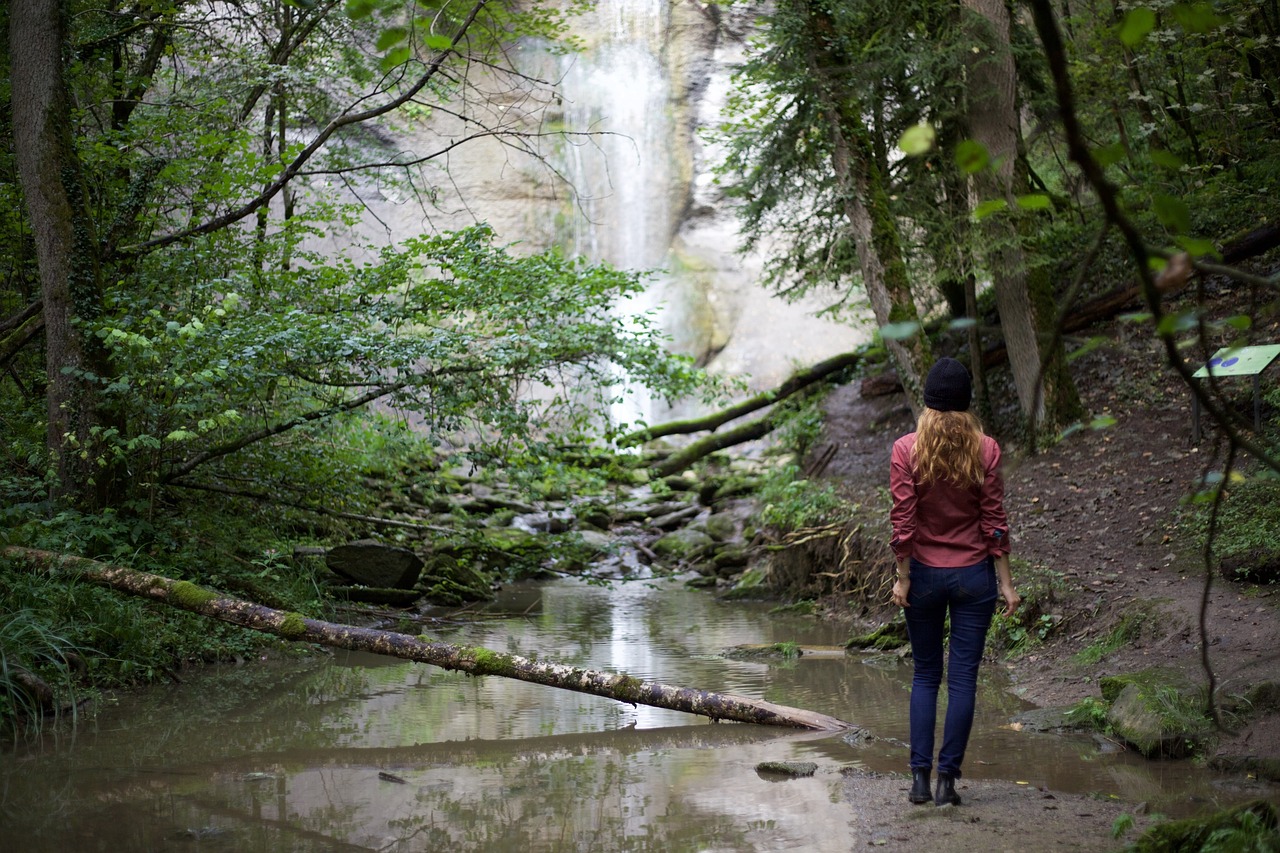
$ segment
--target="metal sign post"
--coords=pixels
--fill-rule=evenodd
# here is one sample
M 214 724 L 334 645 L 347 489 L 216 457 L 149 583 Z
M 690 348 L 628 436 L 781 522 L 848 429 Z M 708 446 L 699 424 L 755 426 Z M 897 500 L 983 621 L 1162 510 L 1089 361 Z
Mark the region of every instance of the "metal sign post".
M 1228 347 L 1220 349 L 1206 363 L 1193 374 L 1193 379 L 1220 378 L 1230 376 L 1251 376 L 1253 383 L 1254 407 L 1254 432 L 1261 432 L 1261 409 L 1260 376 L 1280 355 L 1280 344 L 1242 347 Z M 1198 442 L 1201 436 L 1200 419 L 1200 404 L 1198 396 L 1192 393 L 1193 441 Z

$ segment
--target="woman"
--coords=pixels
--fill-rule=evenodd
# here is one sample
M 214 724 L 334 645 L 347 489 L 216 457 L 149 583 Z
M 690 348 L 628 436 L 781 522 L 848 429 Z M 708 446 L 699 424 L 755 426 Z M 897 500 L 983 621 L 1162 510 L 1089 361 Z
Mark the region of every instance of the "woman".
M 929 370 L 924 389 L 925 410 L 921 413 L 916 431 L 894 442 L 891 465 L 892 527 L 897 576 L 892 592 L 893 604 L 903 607 L 915 664 L 910 703 L 911 766 L 913 783 L 908 799 L 915 804 L 929 802 L 938 693 L 943 671 L 944 625 L 950 615 L 950 647 L 947 675 L 948 698 L 933 801 L 937 806 L 961 803 L 955 790 L 973 721 L 978 669 L 998 596 L 1004 599 L 1006 616 L 1012 614 L 1021 602 L 1010 574 L 1008 522 L 1004 509 L 999 444 L 983 433 L 979 420 L 969 410 L 972 392 L 968 370 L 955 359 L 942 358 Z

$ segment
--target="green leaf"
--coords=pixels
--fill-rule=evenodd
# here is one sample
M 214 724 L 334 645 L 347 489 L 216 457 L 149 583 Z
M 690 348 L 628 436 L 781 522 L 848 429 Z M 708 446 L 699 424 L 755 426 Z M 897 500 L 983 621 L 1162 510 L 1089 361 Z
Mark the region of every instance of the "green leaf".
M 1239 331 L 1245 331 L 1252 327 L 1252 319 L 1247 315 L 1235 315 L 1221 320 L 1221 324 L 1235 329 Z
M 1191 227 L 1191 219 L 1190 210 L 1186 203 L 1177 197 L 1161 193 L 1156 193 L 1153 198 L 1153 210 L 1161 224 L 1173 231 L 1183 233 L 1190 231 Z
M 1098 164 L 1104 168 L 1119 162 L 1127 156 L 1127 150 L 1122 142 L 1117 141 L 1108 145 L 1095 148 L 1092 152 L 1093 157 Z
M 380 63 L 380 67 L 384 72 L 389 71 L 404 64 L 411 58 L 412 52 L 409 47 L 405 46 L 396 48 L 386 54 L 382 59 Z
M 447 36 L 436 34 L 429 34 L 423 38 L 423 44 L 428 48 L 432 50 L 445 50 L 450 49 L 453 45 L 453 41 Z
M 948 329 L 955 331 L 965 330 L 977 325 L 977 321 L 973 318 L 967 317 L 961 317 L 951 320 L 948 324 Z
M 1181 248 L 1193 257 L 1210 256 L 1217 258 L 1222 258 L 1212 241 L 1202 238 L 1196 238 L 1183 235 L 1179 235 L 1174 238 L 1174 242 Z
M 1140 312 L 1127 313 L 1119 315 L 1117 319 L 1123 322 L 1127 322 L 1136 323 L 1149 321 L 1153 315 L 1149 312 L 1144 311 Z
M 882 338 L 889 340 L 902 340 L 910 338 L 918 334 L 921 328 L 919 323 L 915 321 L 906 321 L 886 324 L 879 329 Z
M 1156 165 L 1172 171 L 1179 171 L 1184 165 L 1183 160 L 1176 155 L 1164 149 L 1153 149 L 1149 151 L 1150 160 Z
M 992 199 L 980 203 L 976 206 L 973 215 L 975 219 L 980 221 L 989 216 L 1003 210 L 1007 207 L 1007 202 L 1003 199 Z
M 383 31 L 379 36 L 374 47 L 380 52 L 385 51 L 405 40 L 408 34 L 407 28 L 402 27 L 392 27 Z
M 1029 194 L 1016 197 L 1016 202 L 1019 208 L 1026 210 L 1039 210 L 1046 209 L 1051 207 L 1051 200 L 1049 196 L 1045 194 Z
M 1143 7 L 1137 7 L 1129 11 L 1120 25 L 1118 35 L 1122 43 L 1131 48 L 1136 46 L 1154 29 L 1156 22 L 1156 16 L 1153 10 Z
M 1097 349 L 1108 341 L 1107 337 L 1101 336 L 1092 337 L 1079 347 L 1073 351 L 1067 354 L 1066 359 L 1069 363 Z
M 913 126 L 904 131 L 899 140 L 898 147 L 906 154 L 910 156 L 918 156 L 928 153 L 934 146 L 936 139 L 936 132 L 932 125 L 924 122 Z
M 956 146 L 955 159 L 957 167 L 967 174 L 973 174 L 986 168 L 990 162 L 990 155 L 985 146 L 973 140 L 963 140 Z
M 1160 320 L 1156 331 L 1162 336 L 1166 336 L 1195 329 L 1198 325 L 1199 319 L 1199 312 L 1194 309 L 1166 315 Z
M 1204 33 L 1209 32 L 1225 23 L 1224 19 L 1214 12 L 1212 5 L 1208 3 L 1181 3 L 1173 5 L 1173 15 L 1185 32 L 1190 33 Z
M 353 20 L 359 20 L 370 16 L 376 9 L 376 4 L 375 0 L 347 0 L 345 8 L 347 16 Z
M 1099 415 L 1091 420 L 1089 424 L 1090 428 L 1096 430 L 1106 429 L 1113 426 L 1117 423 L 1117 419 L 1113 416 L 1109 415 Z

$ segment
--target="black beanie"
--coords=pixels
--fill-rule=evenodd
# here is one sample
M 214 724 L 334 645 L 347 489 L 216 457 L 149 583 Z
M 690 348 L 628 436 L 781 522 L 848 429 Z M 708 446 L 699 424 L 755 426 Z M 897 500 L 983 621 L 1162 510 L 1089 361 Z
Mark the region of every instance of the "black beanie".
M 962 363 L 952 358 L 945 357 L 938 360 L 928 373 L 924 387 L 924 402 L 927 407 L 940 411 L 968 411 L 972 395 L 972 387 L 969 372 Z

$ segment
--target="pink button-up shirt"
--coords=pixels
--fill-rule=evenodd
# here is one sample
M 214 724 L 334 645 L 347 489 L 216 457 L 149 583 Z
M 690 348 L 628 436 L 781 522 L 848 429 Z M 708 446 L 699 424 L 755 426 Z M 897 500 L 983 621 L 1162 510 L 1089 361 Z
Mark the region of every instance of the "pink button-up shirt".
M 1000 471 L 1001 452 L 996 440 L 984 435 L 981 449 L 986 478 L 981 487 L 959 487 L 942 481 L 922 486 L 916 482 L 913 473 L 912 456 L 917 434 L 911 433 L 898 439 L 892 449 L 890 483 L 893 504 L 890 517 L 893 538 L 890 544 L 898 560 L 913 558 L 934 568 L 956 568 L 977 564 L 989 557 L 1009 554 L 1008 520 L 1003 507 L 1003 483 Z

